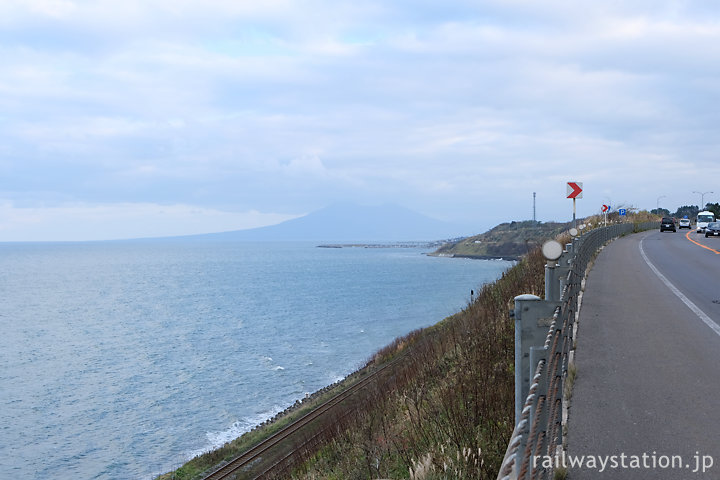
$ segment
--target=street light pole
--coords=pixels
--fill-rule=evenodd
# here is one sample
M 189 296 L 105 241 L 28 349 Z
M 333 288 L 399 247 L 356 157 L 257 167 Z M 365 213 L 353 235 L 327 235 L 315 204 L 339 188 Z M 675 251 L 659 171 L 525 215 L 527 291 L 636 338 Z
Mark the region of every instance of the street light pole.
M 659 211 L 659 203 L 660 199 L 667 197 L 665 196 L 667 195 L 663 195 L 657 198 L 656 206 L 656 210 Z
M 697 193 L 701 195 L 701 201 L 700 210 L 702 211 L 705 207 L 704 199 L 704 195 L 710 193 L 715 193 L 712 191 L 705 192 L 693 191 L 693 193 Z

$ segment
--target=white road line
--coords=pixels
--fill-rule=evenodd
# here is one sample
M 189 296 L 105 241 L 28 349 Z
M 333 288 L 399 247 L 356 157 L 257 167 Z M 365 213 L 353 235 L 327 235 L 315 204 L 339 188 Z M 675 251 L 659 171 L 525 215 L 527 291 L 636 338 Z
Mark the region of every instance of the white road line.
M 664 284 L 679 298 L 709 327 L 720 337 L 720 326 L 716 323 L 696 305 L 681 292 L 654 266 L 645 253 L 643 247 L 644 237 L 639 244 L 640 253 L 647 264 L 651 269 Z

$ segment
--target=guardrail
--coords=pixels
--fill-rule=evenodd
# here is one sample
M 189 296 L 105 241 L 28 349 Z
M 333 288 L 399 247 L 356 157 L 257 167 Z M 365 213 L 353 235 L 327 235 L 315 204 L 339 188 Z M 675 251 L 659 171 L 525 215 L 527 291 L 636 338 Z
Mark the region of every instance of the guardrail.
M 545 273 L 545 300 L 532 294 L 515 297 L 514 315 L 515 323 L 515 425 L 497 480 L 552 479 L 557 461 L 546 461 L 562 454 L 563 442 L 565 385 L 572 359 L 575 328 L 582 293 L 581 286 L 589 263 L 601 247 L 613 239 L 625 234 L 659 227 L 657 221 L 637 224 L 627 223 L 598 228 L 576 237 L 563 248 L 559 243 L 548 243 L 542 248 L 547 261 Z

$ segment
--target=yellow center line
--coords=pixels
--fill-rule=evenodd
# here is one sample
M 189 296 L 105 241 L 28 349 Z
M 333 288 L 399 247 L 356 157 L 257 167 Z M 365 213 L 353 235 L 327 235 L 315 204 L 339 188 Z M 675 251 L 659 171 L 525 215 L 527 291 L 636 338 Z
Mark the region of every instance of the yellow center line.
M 693 243 L 703 248 L 711 251 L 715 253 L 716 254 L 720 254 L 720 251 L 717 250 L 702 244 L 690 238 L 690 233 L 693 231 L 691 230 L 686 233 L 686 238 Z

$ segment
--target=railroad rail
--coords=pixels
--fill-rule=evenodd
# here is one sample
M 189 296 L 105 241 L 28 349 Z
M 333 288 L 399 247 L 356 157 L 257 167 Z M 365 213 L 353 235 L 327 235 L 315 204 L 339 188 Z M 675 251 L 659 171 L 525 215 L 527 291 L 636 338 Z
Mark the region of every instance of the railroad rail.
M 308 444 L 333 425 L 312 429 L 311 424 L 329 413 L 336 407 L 380 379 L 381 375 L 400 362 L 407 356 L 409 349 L 405 348 L 397 357 L 381 366 L 376 370 L 351 385 L 345 390 L 332 397 L 304 415 L 249 449 L 226 464 L 219 467 L 203 478 L 203 480 L 230 480 L 243 473 L 247 474 L 248 478 L 257 479 L 269 474 L 279 468 L 299 449 Z M 294 445 L 289 452 L 265 467 L 259 472 L 247 472 L 246 469 L 260 460 L 269 451 L 305 428 L 311 430 L 312 435 L 304 439 L 300 445 Z M 343 417 L 333 417 L 333 420 L 338 420 Z M 352 412 L 345 412 L 344 416 Z

